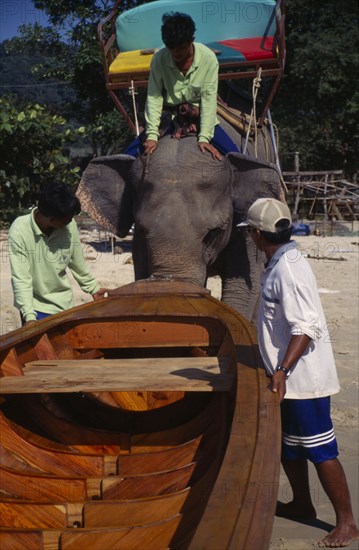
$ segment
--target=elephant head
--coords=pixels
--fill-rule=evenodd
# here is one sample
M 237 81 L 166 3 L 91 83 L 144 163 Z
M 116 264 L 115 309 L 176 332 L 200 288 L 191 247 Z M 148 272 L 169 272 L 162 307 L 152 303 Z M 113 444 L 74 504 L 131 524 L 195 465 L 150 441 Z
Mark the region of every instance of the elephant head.
M 165 135 L 160 141 L 158 147 L 151 156 L 134 158 L 126 155 L 118 155 L 93 159 L 84 173 L 78 192 L 83 208 L 100 224 L 121 237 L 125 236 L 134 221 L 135 227 L 133 247 L 135 278 L 140 279 L 151 277 L 181 278 L 203 286 L 206 282 L 209 266 L 217 267 L 223 283 L 223 298 L 250 318 L 254 306 L 248 296 L 254 291 L 252 261 L 254 254 L 244 232 L 236 229 L 236 224 L 245 219 L 248 208 L 257 198 L 269 196 L 280 197 L 281 193 L 280 177 L 275 165 L 236 153 L 230 153 L 220 162 L 199 151 L 195 136 L 177 140 Z M 236 297 L 238 283 L 244 284 L 246 297 Z

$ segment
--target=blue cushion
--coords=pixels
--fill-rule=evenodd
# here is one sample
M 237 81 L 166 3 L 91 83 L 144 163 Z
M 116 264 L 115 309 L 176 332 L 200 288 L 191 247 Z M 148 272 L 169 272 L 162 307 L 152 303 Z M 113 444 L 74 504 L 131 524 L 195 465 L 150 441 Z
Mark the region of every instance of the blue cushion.
M 210 2 L 206 0 L 155 0 L 151 2 L 121 13 L 116 21 L 116 36 L 119 49 L 123 52 L 127 51 L 158 48 L 163 48 L 161 36 L 162 14 L 177 11 L 191 15 L 196 25 L 195 41 L 209 45 L 210 43 L 228 39 L 260 37 L 265 36 L 273 36 L 275 32 L 275 0 L 266 0 Z

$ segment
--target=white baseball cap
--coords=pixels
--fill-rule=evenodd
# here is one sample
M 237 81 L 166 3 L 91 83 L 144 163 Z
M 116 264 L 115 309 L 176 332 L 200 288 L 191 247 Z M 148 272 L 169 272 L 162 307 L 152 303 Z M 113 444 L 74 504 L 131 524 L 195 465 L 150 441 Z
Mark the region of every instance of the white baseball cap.
M 237 227 L 243 227 L 248 226 L 271 233 L 277 233 L 279 229 L 275 225 L 281 220 L 288 220 L 290 226 L 292 222 L 290 211 L 286 204 L 273 198 L 261 198 L 256 200 L 248 210 L 247 220 L 237 225 Z

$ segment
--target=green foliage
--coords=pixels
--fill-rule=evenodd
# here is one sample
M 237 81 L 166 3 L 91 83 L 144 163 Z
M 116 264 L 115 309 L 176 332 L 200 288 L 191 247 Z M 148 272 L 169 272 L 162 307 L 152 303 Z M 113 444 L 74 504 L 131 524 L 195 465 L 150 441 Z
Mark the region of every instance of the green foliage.
M 34 55 L 48 56 L 65 55 L 67 49 L 61 39 L 60 32 L 54 28 L 43 27 L 38 23 L 32 24 L 28 24 L 20 25 L 18 29 L 20 36 L 16 36 L 10 40 L 4 41 L 4 49 L 6 54 L 27 55 L 30 51 L 33 56 Z
M 44 11 L 53 27 L 44 28 L 39 25 L 23 25 L 19 28 L 20 36 L 5 42 L 5 54 L 15 56 L 33 55 L 42 57 L 33 62 L 31 70 L 32 78 L 38 82 L 51 84 L 46 92 L 51 101 L 58 83 L 56 103 L 61 103 L 61 109 L 66 118 L 89 128 L 104 126 L 98 119 L 105 116 L 106 120 L 117 117 L 118 136 L 111 145 L 118 152 L 123 141 L 122 136 L 127 130 L 122 117 L 115 110 L 112 102 L 106 90 L 99 45 L 97 38 L 97 27 L 99 20 L 106 15 L 112 6 L 112 1 L 99 2 L 94 0 L 64 0 L 56 2 L 34 1 L 35 7 Z M 97 140 L 102 137 L 101 132 L 92 132 L 88 136 L 84 134 L 82 146 L 87 141 L 95 155 L 98 150 L 106 152 L 103 144 Z M 16 72 L 16 58 L 12 57 L 12 67 Z M 26 93 L 26 90 L 14 88 L 17 94 Z M 37 93 L 42 94 L 44 89 L 39 85 Z M 70 94 L 66 85 L 70 86 L 74 93 Z M 2 59 L 1 64 L 6 64 Z M 66 34 L 62 31 L 66 28 Z
M 67 0 L 56 2 L 35 2 L 36 7 L 45 11 L 52 26 L 45 28 L 39 25 L 22 25 L 19 29 L 20 35 L 1 44 L 0 71 L 7 86 L 4 90 L 13 94 L 13 99 L 3 96 L 1 100 L 0 137 L 0 155 L 5 161 L 0 174 L 0 185 L 2 193 L 2 217 L 13 218 L 19 209 L 31 206 L 42 186 L 53 180 L 74 183 L 78 181 L 78 174 L 71 170 L 69 150 L 65 151 L 64 147 L 73 147 L 73 157 L 80 152 L 88 157 L 119 152 L 130 139 L 128 128 L 120 114 L 116 111 L 106 91 L 97 34 L 97 23 L 112 6 L 112 2 L 104 2 Z M 72 131 L 70 127 L 81 127 L 81 131 Z M 29 98 L 36 105 L 29 103 Z M 62 116 L 55 114 L 60 111 Z
M 0 187 L 2 199 L 0 214 L 3 220 L 15 215 L 18 211 L 33 205 L 40 190 L 47 184 L 54 181 L 66 183 L 72 185 L 78 181 L 78 168 L 71 168 L 68 151 L 65 147 L 81 130 L 74 131 L 69 128 L 64 118 L 38 104 L 18 103 L 11 99 L 4 97 L 0 99 L 0 157 L 2 161 L 0 173 Z
M 287 24 L 287 59 L 285 73 L 272 110 L 273 117 L 280 130 L 282 158 L 284 168 L 293 169 L 293 158 L 289 153 L 300 151 L 300 169 L 344 169 L 350 177 L 358 170 L 359 131 L 358 127 L 359 103 L 359 94 L 356 83 L 359 71 L 359 38 L 358 27 L 359 13 L 357 3 L 352 0 L 341 2 L 334 0 L 306 2 L 299 0 L 286 0 Z
M 99 156 L 115 154 L 122 150 L 133 138 L 130 130 L 127 126 L 121 125 L 121 117 L 117 110 L 113 110 L 98 116 L 95 123 L 87 126 L 86 131 L 88 138 L 91 139 L 96 156 Z

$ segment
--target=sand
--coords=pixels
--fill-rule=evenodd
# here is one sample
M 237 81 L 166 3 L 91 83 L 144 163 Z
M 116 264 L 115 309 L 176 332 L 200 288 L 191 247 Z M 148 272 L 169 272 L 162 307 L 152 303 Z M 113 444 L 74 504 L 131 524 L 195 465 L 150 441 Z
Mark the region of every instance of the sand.
M 358 426 L 358 332 L 359 245 L 358 237 L 346 232 L 345 236 L 324 237 L 311 235 L 306 237 L 295 237 L 307 255 L 316 277 L 331 336 L 342 391 L 332 398 L 332 410 L 336 433 L 340 450 L 340 458 L 346 472 L 351 492 L 355 517 L 358 523 L 358 457 L 359 453 Z M 85 225 L 81 231 L 85 255 L 92 271 L 102 286 L 115 288 L 133 281 L 133 269 L 131 253 L 131 238 L 117 242 L 114 248 L 105 240 L 110 236 L 103 231 Z M 275 518 L 272 535 L 271 550 L 305 550 L 313 547 L 316 541 L 324 537 L 334 524 L 335 518 L 332 508 L 319 483 L 313 468 L 310 469 L 312 498 L 318 513 L 318 519 L 312 522 L 300 523 L 281 518 Z M 1 261 L 0 297 L 1 309 L 1 335 L 20 326 L 18 311 L 12 305 L 12 295 L 6 231 L 0 231 Z M 292 495 L 286 478 L 282 471 L 280 479 L 278 498 L 283 501 L 289 501 Z M 90 301 L 90 297 L 82 292 L 74 281 L 75 305 Z M 208 285 L 214 297 L 218 298 L 220 294 L 220 283 L 218 278 L 211 278 Z M 354 541 L 348 548 L 359 549 L 359 543 Z M 357 223 L 353 228 L 358 236 Z

